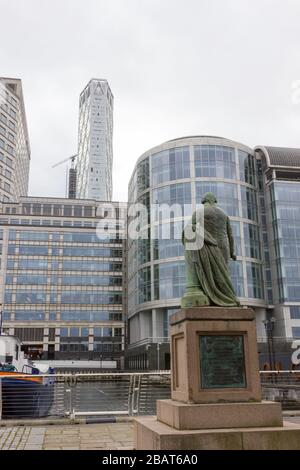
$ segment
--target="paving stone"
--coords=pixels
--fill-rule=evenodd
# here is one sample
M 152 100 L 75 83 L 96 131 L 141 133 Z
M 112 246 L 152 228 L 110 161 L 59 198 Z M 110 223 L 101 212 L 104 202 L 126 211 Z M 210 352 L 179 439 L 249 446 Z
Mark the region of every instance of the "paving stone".
M 42 445 L 26 445 L 24 449 L 25 450 L 42 450 Z

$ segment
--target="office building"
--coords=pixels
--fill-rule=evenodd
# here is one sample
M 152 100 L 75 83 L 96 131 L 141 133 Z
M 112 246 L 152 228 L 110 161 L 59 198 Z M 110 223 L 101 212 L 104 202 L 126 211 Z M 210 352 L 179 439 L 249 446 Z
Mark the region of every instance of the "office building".
M 111 201 L 112 197 L 112 176 L 113 154 L 112 142 L 113 136 L 113 96 L 107 80 L 99 79 L 92 79 L 88 84 L 80 95 L 79 112 L 78 146 L 77 169 L 77 188 L 76 197 L 83 199 L 93 199 L 101 201 Z
M 257 146 L 255 149 L 257 157 L 260 197 L 262 201 L 262 223 L 265 255 L 266 277 L 266 284 L 268 296 L 268 302 L 275 320 L 274 325 L 274 336 L 280 338 L 287 338 L 288 342 L 300 337 L 300 149 L 263 146 Z
M 18 201 L 20 196 L 27 196 L 28 192 L 29 169 L 30 163 L 30 148 L 27 125 L 21 80 L 12 78 L 0 78 L 0 201 Z
M 94 200 L 72 200 L 68 199 L 21 197 L 19 203 L 2 203 L 0 216 L 2 248 L 0 277 L 1 289 L 1 302 L 3 306 L 3 324 L 4 330 L 19 337 L 23 341 L 25 350 L 30 357 L 62 361 L 90 360 L 98 361 L 102 364 L 112 362 L 121 367 L 124 345 L 123 299 L 122 293 L 123 275 L 123 237 L 126 206 L 115 203 L 100 203 Z
M 128 200 L 129 206 L 139 202 L 148 208 L 149 216 L 143 218 L 140 240 L 128 239 L 128 336 L 127 367 L 132 368 L 166 368 L 170 366 L 169 347 L 169 316 L 180 308 L 180 299 L 185 289 L 185 265 L 180 233 L 184 225 L 205 193 L 210 191 L 217 195 L 218 204 L 230 217 L 235 241 L 237 260 L 230 262 L 232 280 L 241 304 L 255 309 L 261 364 L 270 363 L 267 344 L 271 338 L 277 338 L 278 366 L 290 367 L 291 345 L 293 339 L 300 337 L 300 150 L 265 147 L 252 148 L 224 138 L 208 136 L 193 136 L 171 140 L 148 151 L 139 158 L 130 181 Z M 155 210 L 153 205 L 187 205 L 188 213 L 166 213 Z M 171 235 L 167 240 L 161 237 L 165 225 L 170 222 Z

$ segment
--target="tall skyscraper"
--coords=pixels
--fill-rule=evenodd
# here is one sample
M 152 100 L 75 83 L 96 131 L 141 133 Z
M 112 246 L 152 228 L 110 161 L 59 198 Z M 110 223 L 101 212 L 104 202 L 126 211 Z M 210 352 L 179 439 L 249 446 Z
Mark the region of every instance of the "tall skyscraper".
M 20 79 L 8 78 L 0 78 L 0 200 L 5 202 L 16 201 L 22 196 L 26 196 L 28 192 L 29 169 L 30 163 L 30 149 L 24 103 L 22 89 L 22 84 Z
M 113 153 L 112 147 L 113 125 L 113 96 L 108 83 L 106 79 L 92 79 L 81 93 L 79 107 L 79 131 L 78 146 L 77 169 L 77 197 L 82 199 L 92 199 L 104 201 L 110 201 L 112 198 L 112 175 Z

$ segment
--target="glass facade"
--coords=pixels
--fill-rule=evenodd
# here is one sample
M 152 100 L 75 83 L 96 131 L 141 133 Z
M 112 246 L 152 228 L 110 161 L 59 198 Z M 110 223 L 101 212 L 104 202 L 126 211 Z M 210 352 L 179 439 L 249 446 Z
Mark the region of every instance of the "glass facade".
M 227 146 L 213 145 L 194 145 L 195 165 L 195 177 L 217 177 L 227 179 L 236 179 L 236 166 L 235 149 Z
M 6 237 L 4 252 L 6 265 L 3 308 L 5 312 L 4 319 L 8 326 L 18 327 L 26 333 L 31 329 L 41 328 L 44 332 L 44 359 L 48 354 L 48 344 L 52 345 L 52 359 L 72 359 L 72 353 L 76 353 L 76 359 L 90 359 L 97 358 L 97 351 L 103 350 L 101 345 L 94 350 L 93 344 L 94 330 L 109 329 L 112 333 L 107 352 L 103 351 L 103 360 L 119 360 L 124 346 L 123 329 L 124 314 L 123 283 L 123 238 L 125 207 L 106 219 L 112 233 L 99 229 L 81 228 L 40 228 L 13 226 L 9 218 L 0 233 Z M 66 211 L 62 210 L 66 204 L 53 204 L 49 199 L 47 203 L 25 203 L 16 205 L 15 218 L 26 206 L 26 212 L 31 219 L 35 211 L 43 221 L 41 214 L 46 206 L 47 217 L 55 209 L 64 217 Z M 91 215 L 97 211 L 88 211 L 78 201 L 77 206 L 82 208 L 81 213 Z M 51 330 L 56 331 L 51 342 L 49 336 Z M 3 210 L 10 217 L 13 207 L 8 207 L 9 211 Z M 70 204 L 72 214 L 76 207 Z
M 189 147 L 180 147 L 162 151 L 157 153 L 152 156 L 152 185 L 155 186 L 168 181 L 184 179 L 185 178 L 190 178 L 190 162 Z
M 272 183 L 270 189 L 274 236 L 275 251 L 277 271 L 276 270 L 279 297 L 279 302 L 300 302 L 300 186 L 298 182 L 285 182 L 277 181 Z
M 184 225 L 206 192 L 212 192 L 217 196 L 218 205 L 230 216 L 238 260 L 230 263 L 231 276 L 237 294 L 244 304 L 266 306 L 262 266 L 261 249 L 262 240 L 260 220 L 258 216 L 258 182 L 255 156 L 251 150 L 225 139 L 195 137 L 171 141 L 144 154 L 138 162 L 131 178 L 128 197 L 129 205 L 141 201 L 140 192 L 147 203 L 147 207 L 151 207 L 151 240 L 128 240 L 128 289 L 129 341 L 134 343 L 144 329 L 154 336 L 164 336 L 166 329 L 166 319 L 170 310 L 178 308 L 185 289 L 185 268 L 184 255 L 181 237 Z M 148 229 L 149 219 L 144 218 L 141 222 L 141 233 L 145 234 Z M 137 184 L 137 178 L 144 184 Z M 148 314 L 143 314 L 146 307 Z

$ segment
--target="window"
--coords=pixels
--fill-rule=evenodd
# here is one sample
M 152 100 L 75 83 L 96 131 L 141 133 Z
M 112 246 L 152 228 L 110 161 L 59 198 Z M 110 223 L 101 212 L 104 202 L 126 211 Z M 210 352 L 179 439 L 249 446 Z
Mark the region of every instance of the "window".
M 43 215 L 47 215 L 45 216 L 49 215 L 47 216 L 51 215 L 52 211 L 52 207 L 51 204 L 43 204 Z
M 10 107 L 10 112 L 9 113 L 12 118 L 16 119 L 16 112 L 11 108 Z
M 11 168 L 13 168 L 13 162 L 11 158 L 7 157 L 6 160 L 7 165 Z
M 245 222 L 244 227 L 244 235 L 245 249 L 245 253 L 246 257 L 255 258 L 260 259 L 260 246 L 259 231 L 258 226 L 257 226 L 250 224 L 246 224 Z
M 74 209 L 74 216 L 77 217 L 81 217 L 82 215 L 82 206 L 76 206 L 75 204 Z
M 255 157 L 243 151 L 239 150 L 238 153 L 239 158 L 240 176 L 240 180 L 255 186 Z
M 45 304 L 46 302 L 46 293 L 42 291 L 35 291 L 37 292 L 31 291 L 21 291 L 19 290 L 16 294 L 16 302 L 22 304 Z
M 106 327 L 104 327 L 103 330 L 103 336 L 106 337 L 112 337 L 112 328 Z
M 87 217 L 92 217 L 93 215 L 93 207 L 91 206 L 84 206 L 84 216 Z
M 16 126 L 14 122 L 13 121 L 9 121 L 9 124 L 8 125 L 10 129 L 15 130 L 16 130 Z
M 216 182 L 208 183 L 200 181 L 196 181 L 196 201 L 198 204 L 201 203 L 204 194 L 208 192 L 212 192 L 217 198 L 219 207 L 224 210 L 228 216 L 239 216 L 239 204 L 237 190 L 237 185 L 230 183 Z
M 248 293 L 249 298 L 264 298 L 263 292 L 262 281 L 262 272 L 261 265 L 256 263 L 248 262 L 246 264 L 247 271 Z
M 19 253 L 22 255 L 28 255 L 43 256 L 47 256 L 48 254 L 48 247 L 46 246 L 20 245 L 19 248 Z
M 62 215 L 62 206 L 58 205 L 54 205 L 53 208 L 53 214 L 54 216 L 58 216 Z
M 75 327 L 71 327 L 73 328 L 70 328 L 70 336 L 73 337 L 79 337 L 79 328 Z
M 3 187 L 5 191 L 10 192 L 10 185 L 6 182 L 4 182 Z
M 154 296 L 155 300 L 166 299 L 181 298 L 184 292 L 186 282 L 185 271 L 185 263 L 181 261 L 171 263 L 163 263 L 159 265 L 154 265 Z
M 98 292 L 86 290 L 84 291 L 64 291 L 63 289 L 61 296 L 61 303 L 64 304 L 80 304 L 78 305 L 87 304 L 95 305 L 100 304 L 122 304 L 122 292 L 114 291 L 107 292 L 105 291 L 98 291 Z
M 64 210 L 63 215 L 66 216 L 72 216 L 72 206 L 70 205 L 64 205 L 63 208 L 64 206 Z
M 300 306 L 291 306 L 290 309 L 290 318 L 293 319 L 300 319 Z
M 45 313 L 44 311 L 16 310 L 15 313 L 15 320 L 18 321 L 44 321 L 45 319 Z
M 194 147 L 195 159 L 195 173 L 196 177 L 217 177 L 229 179 L 236 179 L 236 171 L 235 152 L 234 148 L 224 146 L 212 145 L 198 145 Z
M 295 338 L 300 338 L 300 327 L 292 327 L 292 337 Z
M 30 215 L 31 213 L 31 205 L 29 204 L 22 204 L 22 214 L 26 215 Z
M 8 144 L 7 143 L 7 147 L 6 148 L 8 153 L 11 153 L 9 154 L 14 155 L 14 150 L 12 146 Z
M 173 184 L 169 186 L 165 186 L 157 189 L 153 191 L 153 204 L 162 205 L 162 204 L 179 205 L 178 209 L 170 214 L 170 212 L 168 209 L 164 214 L 164 210 L 160 214 L 156 210 L 155 216 L 155 220 L 158 220 L 158 218 L 167 219 L 178 217 L 183 215 L 187 216 L 191 214 L 191 187 L 190 183 L 180 183 L 178 184 Z M 144 201 L 140 199 L 139 201 L 147 206 Z M 183 214 L 184 210 L 186 212 Z
M 41 215 L 41 204 L 33 204 L 33 215 Z
M 241 186 L 242 208 L 242 215 L 244 218 L 256 221 L 258 220 L 257 209 L 256 191 L 247 187 L 243 186 Z
M 5 177 L 9 178 L 7 179 L 12 179 L 12 172 L 6 169 L 5 170 Z

